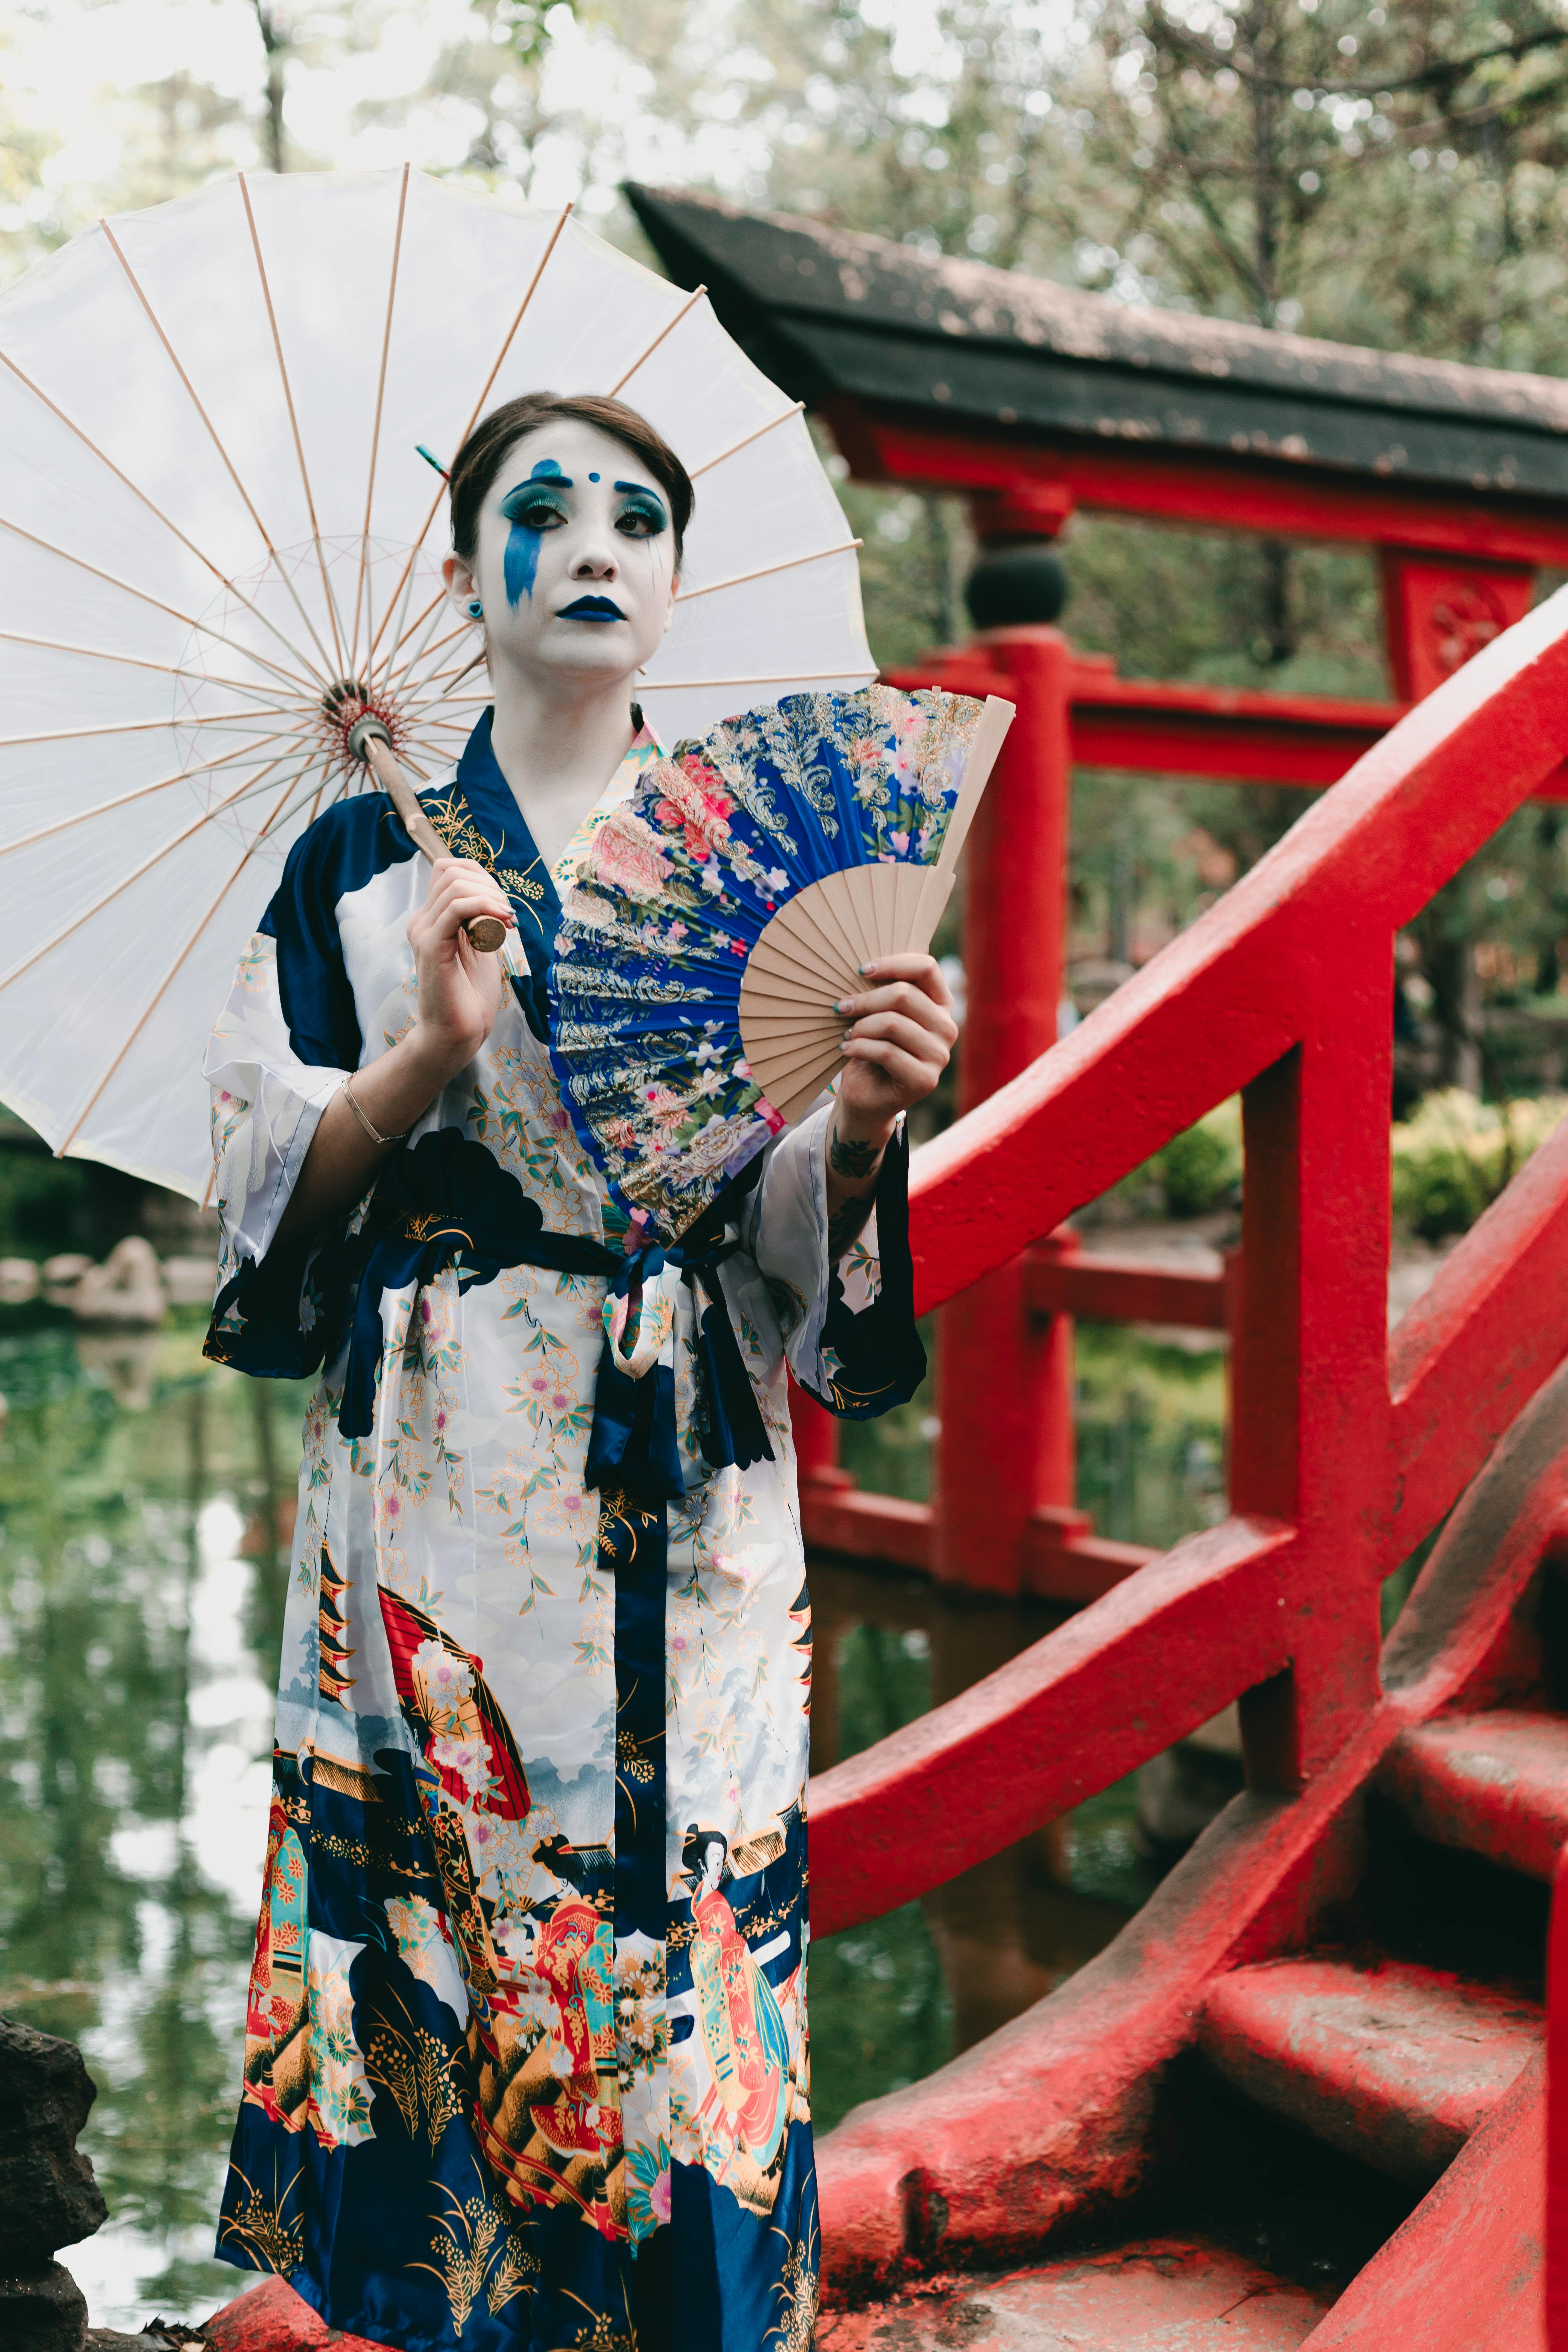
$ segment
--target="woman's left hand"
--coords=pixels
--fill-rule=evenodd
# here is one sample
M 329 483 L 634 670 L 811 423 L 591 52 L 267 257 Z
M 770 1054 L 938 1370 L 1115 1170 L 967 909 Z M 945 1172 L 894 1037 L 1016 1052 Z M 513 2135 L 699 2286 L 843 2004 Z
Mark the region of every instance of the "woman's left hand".
M 891 1127 L 899 1115 L 931 1095 L 947 1065 L 958 1034 L 950 991 L 934 959 L 925 953 L 889 955 L 864 968 L 865 989 L 838 1002 L 836 1008 L 847 1019 L 846 1066 L 839 1083 L 840 1130 L 848 1123 L 858 1129 Z

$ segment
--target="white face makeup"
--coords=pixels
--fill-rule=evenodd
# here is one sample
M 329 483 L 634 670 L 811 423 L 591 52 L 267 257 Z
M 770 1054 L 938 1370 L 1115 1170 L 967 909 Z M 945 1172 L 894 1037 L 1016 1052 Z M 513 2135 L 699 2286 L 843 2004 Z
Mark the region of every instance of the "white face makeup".
M 674 532 L 667 498 L 647 467 L 626 445 L 584 423 L 568 421 L 535 426 L 507 451 L 480 509 L 474 563 L 449 557 L 445 570 L 451 601 L 466 615 L 471 599 L 479 601 L 493 669 L 500 662 L 535 672 L 630 677 L 650 658 L 671 622 L 676 584 Z

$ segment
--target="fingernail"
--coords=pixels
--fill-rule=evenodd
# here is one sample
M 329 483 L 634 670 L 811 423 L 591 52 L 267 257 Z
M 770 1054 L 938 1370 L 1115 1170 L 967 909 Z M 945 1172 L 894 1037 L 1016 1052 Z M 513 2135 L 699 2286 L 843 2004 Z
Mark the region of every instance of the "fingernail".
M 835 1001 L 834 1009 L 842 1014 L 848 1012 L 852 1000 L 847 997 Z
M 868 962 L 858 968 L 862 974 L 868 976 L 874 974 L 878 969 L 878 965 L 874 962 Z
M 853 1032 L 847 1031 L 841 1039 L 841 1046 L 847 1046 L 853 1040 Z

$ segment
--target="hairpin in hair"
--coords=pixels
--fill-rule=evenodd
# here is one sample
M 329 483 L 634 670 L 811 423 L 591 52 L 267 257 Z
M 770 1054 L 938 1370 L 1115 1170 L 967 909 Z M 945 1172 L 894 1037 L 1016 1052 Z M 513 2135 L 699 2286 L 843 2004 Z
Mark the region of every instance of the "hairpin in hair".
M 449 481 L 449 472 L 425 445 L 416 445 L 416 453 L 441 476 L 444 480 Z

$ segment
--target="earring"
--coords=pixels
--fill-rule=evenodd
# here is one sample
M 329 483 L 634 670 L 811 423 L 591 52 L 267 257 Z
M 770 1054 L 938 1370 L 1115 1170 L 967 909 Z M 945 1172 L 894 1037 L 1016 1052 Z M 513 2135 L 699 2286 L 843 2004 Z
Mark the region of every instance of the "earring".
M 477 620 L 482 617 L 483 610 L 482 604 L 477 596 L 468 601 L 466 608 L 469 617 Z

